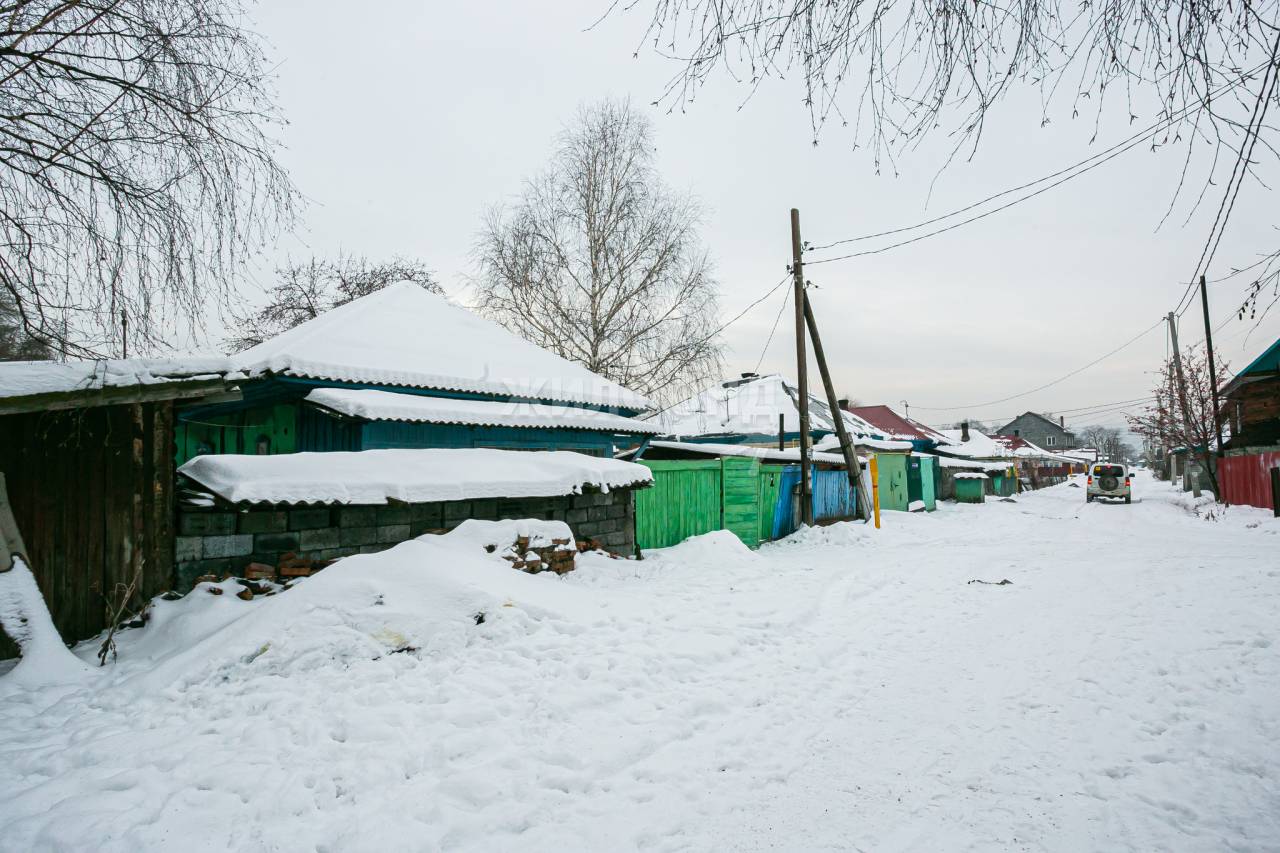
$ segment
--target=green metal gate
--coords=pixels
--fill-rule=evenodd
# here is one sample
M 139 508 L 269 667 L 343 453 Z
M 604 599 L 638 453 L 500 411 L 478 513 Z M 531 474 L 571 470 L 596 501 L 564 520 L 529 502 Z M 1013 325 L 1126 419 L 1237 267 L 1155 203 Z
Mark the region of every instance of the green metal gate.
M 907 511 L 909 505 L 907 478 L 907 456 L 892 453 L 877 454 L 880 504 L 882 510 Z

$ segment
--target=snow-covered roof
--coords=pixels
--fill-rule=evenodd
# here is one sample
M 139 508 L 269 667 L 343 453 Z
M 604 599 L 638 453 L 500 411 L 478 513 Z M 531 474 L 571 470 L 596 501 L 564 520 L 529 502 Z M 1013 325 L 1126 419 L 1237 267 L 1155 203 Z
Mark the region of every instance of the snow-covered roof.
M 778 374 L 722 381 L 650 417 L 661 429 L 664 434 L 675 436 L 694 436 L 728 434 L 777 434 L 780 414 L 783 418 L 783 429 L 788 432 L 799 432 L 798 388 Z M 834 431 L 835 427 L 828 405 L 810 392 L 809 397 L 810 429 Z M 847 429 L 858 434 L 879 434 L 876 430 L 860 418 L 846 412 L 844 416 Z
M 708 455 L 754 458 L 764 461 L 797 464 L 801 461 L 798 447 L 782 449 L 733 444 L 654 440 L 649 443 L 649 447 L 676 450 Z M 811 455 L 812 461 L 824 463 L 844 465 L 844 457 L 839 453 L 819 452 L 815 450 Z M 859 456 L 860 460 L 865 463 L 865 457 Z
M 872 438 L 866 435 L 852 434 L 851 439 L 855 445 L 875 450 L 890 451 L 913 451 L 913 445 L 909 440 L 897 439 L 884 439 Z M 837 434 L 833 433 L 815 442 L 815 449 L 824 451 L 833 450 L 838 452 L 840 447 L 840 440 Z
M 984 473 L 972 472 L 963 472 L 955 475 L 955 479 L 989 479 L 988 475 Z
M 301 503 L 384 504 L 393 501 L 412 503 L 506 497 L 546 497 L 580 493 L 587 485 L 605 490 L 651 483 L 653 474 L 643 465 L 567 451 L 520 451 L 489 449 L 381 449 L 349 452 L 298 453 L 275 455 L 202 455 L 180 466 L 178 471 L 225 500 L 235 503 L 297 504 Z
M 996 458 L 1010 456 L 1007 448 L 990 437 L 974 429 L 969 429 L 969 441 L 962 440 L 962 431 L 958 429 L 945 429 L 939 431 L 949 442 L 937 448 L 938 452 L 956 456 L 972 458 Z
M 648 422 L 589 409 L 525 402 L 443 398 L 368 389 L 324 388 L 311 391 L 305 400 L 344 415 L 374 420 L 535 428 L 566 428 L 637 434 L 656 434 L 657 429 Z
M 940 466 L 944 468 L 974 471 L 984 471 L 999 472 L 1006 471 L 1011 463 L 1006 462 L 988 461 L 972 459 L 961 459 L 939 456 L 937 458 Z
M 495 394 L 642 410 L 650 405 L 646 398 L 523 339 L 499 325 L 455 305 L 411 282 L 400 282 L 328 311 L 232 358 L 235 365 L 253 374 L 266 373 L 339 381 Z
M 962 441 L 962 430 L 950 429 L 940 431 L 950 443 L 939 446 L 938 451 L 952 456 L 977 459 L 1022 458 L 1045 458 L 1068 462 L 1073 462 L 1078 460 L 1047 451 L 1021 437 L 997 435 L 989 436 L 971 428 L 968 441 Z
M 223 357 L 189 357 L 185 358 L 154 358 L 83 360 L 65 362 L 39 361 L 0 362 L 0 398 L 4 400 L 50 394 L 69 394 L 113 389 L 232 378 L 230 361 Z
M 939 443 L 945 441 L 945 437 L 937 431 L 923 424 L 900 415 L 887 405 L 875 405 L 871 406 L 851 406 L 849 412 L 867 423 L 880 434 L 889 439 L 918 440 Z
M 1032 458 L 1051 459 L 1056 461 L 1071 462 L 1078 461 L 1076 458 L 1049 451 L 1019 436 L 994 435 L 990 438 L 1008 449 L 1013 456 L 1021 458 Z

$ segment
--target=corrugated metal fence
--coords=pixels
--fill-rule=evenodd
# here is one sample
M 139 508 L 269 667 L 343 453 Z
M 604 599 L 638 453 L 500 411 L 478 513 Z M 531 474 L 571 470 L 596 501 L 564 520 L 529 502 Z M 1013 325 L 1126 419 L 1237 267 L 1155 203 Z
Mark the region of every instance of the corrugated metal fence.
M 1218 460 L 1219 476 L 1224 499 L 1231 504 L 1242 504 L 1275 510 L 1270 471 L 1274 467 L 1280 467 L 1280 450 L 1262 453 L 1225 457 Z

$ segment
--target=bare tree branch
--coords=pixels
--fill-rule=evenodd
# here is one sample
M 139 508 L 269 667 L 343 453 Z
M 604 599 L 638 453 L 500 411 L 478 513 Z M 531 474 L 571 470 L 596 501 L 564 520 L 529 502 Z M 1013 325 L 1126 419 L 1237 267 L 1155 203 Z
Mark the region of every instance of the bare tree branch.
M 266 76 L 260 39 L 243 29 L 244 10 L 232 0 L 13 0 L 0 8 L 0 284 L 27 335 L 67 354 L 119 355 L 121 313 L 128 314 L 132 350 L 163 347 L 180 326 L 197 329 L 207 308 L 228 305 L 241 264 L 292 221 L 298 195 L 274 157 L 276 143 L 265 130 L 279 123 Z
M 410 281 L 436 294 L 444 295 L 433 275 L 421 261 L 396 257 L 386 262 L 372 263 L 362 257 L 340 256 L 335 260 L 310 259 L 306 262 L 276 269 L 280 281 L 268 291 L 266 303 L 256 310 L 236 316 L 236 329 L 225 345 L 233 352 L 247 349 L 334 308 L 398 282 Z
M 626 102 L 606 101 L 581 109 L 574 124 L 562 133 L 548 171 L 528 182 L 519 202 L 510 210 L 494 209 L 487 218 L 477 251 L 481 269 L 476 298 L 476 309 L 537 344 L 640 393 L 663 399 L 719 373 L 721 346 L 716 331 L 717 287 L 709 258 L 697 239 L 703 212 L 693 199 L 673 193 L 656 174 L 651 125 Z

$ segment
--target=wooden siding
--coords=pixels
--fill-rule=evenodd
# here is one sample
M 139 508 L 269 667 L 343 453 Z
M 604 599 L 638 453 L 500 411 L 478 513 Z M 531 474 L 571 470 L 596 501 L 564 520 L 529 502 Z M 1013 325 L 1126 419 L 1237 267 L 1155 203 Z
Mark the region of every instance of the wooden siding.
M 210 414 L 203 410 L 201 414 L 180 418 L 175 430 L 176 453 L 175 460 L 179 465 L 202 453 L 225 454 L 258 454 L 264 445 L 268 454 L 291 453 L 297 451 L 296 403 L 278 404 L 236 409 L 223 414 Z
M 143 581 L 135 606 L 172 586 L 174 530 L 173 487 L 174 479 L 173 402 L 166 401 L 0 417 L 0 468 L 6 476 L 10 500 L 32 562 L 31 567 L 63 639 L 73 641 L 89 638 L 107 627 L 106 597 L 120 584 L 127 584 L 140 564 Z M 0 658 L 16 655 L 15 646 L 0 634 Z
M 586 430 L 527 428 L 375 421 L 363 424 L 361 449 L 400 448 L 456 448 L 481 447 L 507 449 L 568 450 L 599 456 L 612 456 L 614 449 L 612 434 Z
M 641 549 L 667 547 L 678 543 L 689 537 L 721 529 L 722 474 L 720 460 L 658 461 L 642 461 L 654 474 L 654 486 L 636 491 L 636 545 Z
M 760 512 L 759 500 L 760 494 L 760 463 L 757 459 L 738 457 L 726 457 L 722 459 L 723 497 L 723 526 L 752 548 L 759 546 Z

